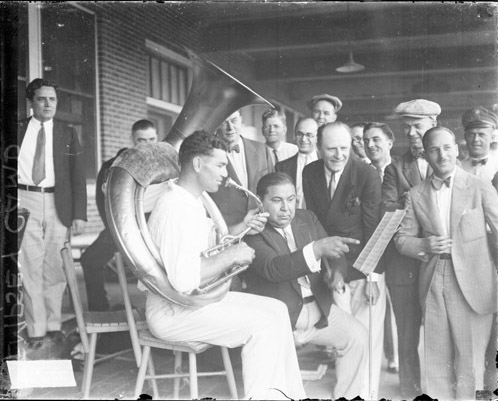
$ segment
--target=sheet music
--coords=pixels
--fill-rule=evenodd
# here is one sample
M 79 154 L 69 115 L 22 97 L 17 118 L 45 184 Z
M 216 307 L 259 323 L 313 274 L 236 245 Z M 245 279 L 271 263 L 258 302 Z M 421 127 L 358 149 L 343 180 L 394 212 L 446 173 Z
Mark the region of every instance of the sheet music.
M 400 209 L 393 212 L 386 212 L 381 221 L 378 225 L 375 231 L 367 243 L 354 263 L 353 267 L 365 274 L 369 274 L 374 270 L 391 239 L 397 230 L 405 214 L 405 210 Z

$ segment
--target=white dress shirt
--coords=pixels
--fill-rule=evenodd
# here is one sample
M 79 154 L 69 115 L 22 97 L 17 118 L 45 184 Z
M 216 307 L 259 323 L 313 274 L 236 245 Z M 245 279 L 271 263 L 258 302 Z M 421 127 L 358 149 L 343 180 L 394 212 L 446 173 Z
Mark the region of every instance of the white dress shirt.
M 285 160 L 293 156 L 297 153 L 298 153 L 298 149 L 297 145 L 286 142 L 281 142 L 278 148 L 276 149 L 271 148 L 267 145 L 271 152 L 274 159 L 274 164 L 278 163 L 275 159 L 275 152 L 276 152 L 278 160 L 278 162 Z
M 439 212 L 439 217 L 444 231 L 444 235 L 450 237 L 450 218 L 451 204 L 452 192 L 456 169 L 451 174 L 450 186 L 448 187 L 444 184 L 442 185 L 440 190 L 433 189 L 436 193 L 436 199 Z
M 485 164 L 481 164 L 473 165 L 473 160 L 477 160 L 469 157 L 462 161 L 461 166 L 464 170 L 472 174 L 491 182 L 495 175 L 498 171 L 498 159 L 494 158 L 491 154 L 486 157 L 487 160 Z
M 422 180 L 425 180 L 427 176 L 428 167 L 428 163 L 422 156 L 415 160 L 417 160 L 417 164 L 419 171 Z
M 313 241 L 303 248 L 303 255 L 308 268 L 312 273 L 317 272 L 321 270 L 321 259 L 317 259 L 314 253 L 313 248 Z M 284 228 L 278 228 L 274 227 L 277 232 L 285 239 L 288 245 L 291 252 L 294 252 L 298 250 L 294 237 L 292 230 L 291 225 L 289 225 Z M 309 287 L 309 280 L 307 276 L 303 276 L 305 277 L 300 277 L 301 280 L 298 279 L 299 285 L 300 283 L 303 298 L 314 295 Z M 308 284 L 306 285 L 302 279 L 306 280 Z
M 239 138 L 238 144 L 240 148 L 240 152 L 227 152 L 227 156 L 235 170 L 240 182 L 243 187 L 248 188 L 248 181 L 246 160 L 244 144 L 243 139 Z
M 38 134 L 41 128 L 41 122 L 32 117 L 29 122 L 19 153 L 18 162 L 18 183 L 21 184 L 33 186 L 34 184 L 32 177 L 33 164 L 37 141 Z M 53 156 L 53 119 L 43 123 L 45 134 L 45 178 L 37 185 L 41 187 L 51 187 L 55 186 L 55 178 Z
M 296 204 L 296 208 L 300 208 L 304 209 L 306 208 L 302 184 L 302 172 L 305 166 L 312 162 L 317 160 L 318 158 L 316 151 L 314 151 L 307 154 L 302 153 L 298 153 L 297 161 L 296 180 L 296 197 L 297 195 Z

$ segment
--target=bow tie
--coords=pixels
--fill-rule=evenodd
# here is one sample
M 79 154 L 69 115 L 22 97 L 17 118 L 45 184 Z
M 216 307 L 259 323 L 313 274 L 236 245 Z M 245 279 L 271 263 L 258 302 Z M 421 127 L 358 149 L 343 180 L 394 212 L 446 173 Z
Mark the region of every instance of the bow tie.
M 480 164 L 485 165 L 486 165 L 488 160 L 487 158 L 482 158 L 484 159 L 475 160 L 477 159 L 472 159 L 472 166 L 476 166 Z
M 433 186 L 436 190 L 440 190 L 443 184 L 445 184 L 448 188 L 450 187 L 451 177 L 452 176 L 450 176 L 445 179 L 444 180 L 437 177 L 433 177 L 431 181 Z
M 230 145 L 229 152 L 235 152 L 240 153 L 240 148 L 239 144 L 236 144 L 231 146 Z

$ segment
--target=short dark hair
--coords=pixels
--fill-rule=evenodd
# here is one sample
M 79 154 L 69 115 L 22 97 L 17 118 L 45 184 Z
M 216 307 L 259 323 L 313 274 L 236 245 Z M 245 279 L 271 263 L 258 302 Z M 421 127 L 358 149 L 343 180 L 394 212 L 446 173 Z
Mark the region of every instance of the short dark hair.
M 345 128 L 350 135 L 351 135 L 351 131 L 350 127 L 346 124 L 340 121 L 335 121 L 324 124 L 318 128 L 317 135 L 317 147 L 320 148 L 322 140 L 323 134 L 324 129 L 330 127 L 335 127 L 333 126 L 341 127 Z
M 256 190 L 256 194 L 262 199 L 268 192 L 268 188 L 274 186 L 279 185 L 290 184 L 295 187 L 294 183 L 291 177 L 287 173 L 281 172 L 271 172 L 262 177 L 258 182 Z
M 350 126 L 351 129 L 358 127 L 362 127 L 360 128 L 364 129 L 367 123 L 365 122 L 358 122 Z
M 262 115 L 262 123 L 264 124 L 265 121 L 270 118 L 275 117 L 280 118 L 284 125 L 286 124 L 286 115 L 280 108 L 276 107 L 275 108 L 271 108 L 265 111 Z
M 228 150 L 228 143 L 225 139 L 218 137 L 212 133 L 204 130 L 199 130 L 194 132 L 183 141 L 179 150 L 179 161 L 181 166 L 184 166 L 192 160 L 196 156 L 202 155 L 207 156 L 212 155 L 213 149 L 217 149 Z
M 151 128 L 155 128 L 155 127 L 154 123 L 149 120 L 145 119 L 142 119 L 135 122 L 132 127 L 132 133 L 133 133 L 140 130 L 145 130 Z
M 373 122 L 369 122 L 364 125 L 364 133 L 365 133 L 369 130 L 375 128 L 380 129 L 393 143 L 395 139 L 393 132 L 390 127 L 386 124 L 385 123 Z
M 308 120 L 312 121 L 316 123 L 316 119 L 315 121 L 312 117 L 300 117 L 297 121 L 294 127 L 294 131 L 296 131 L 299 124 L 303 122 Z
M 435 126 L 437 127 L 433 127 L 426 131 L 422 139 L 424 150 L 426 150 L 428 141 L 430 136 L 434 134 L 434 132 L 441 131 L 445 131 L 449 133 L 453 137 L 455 144 L 457 143 L 455 134 L 449 129 L 445 127 L 441 126 Z
M 25 91 L 26 97 L 28 100 L 33 101 L 36 90 L 37 90 L 44 86 L 49 87 L 53 87 L 57 94 L 57 86 L 54 82 L 46 80 L 39 78 L 37 78 L 30 82 Z

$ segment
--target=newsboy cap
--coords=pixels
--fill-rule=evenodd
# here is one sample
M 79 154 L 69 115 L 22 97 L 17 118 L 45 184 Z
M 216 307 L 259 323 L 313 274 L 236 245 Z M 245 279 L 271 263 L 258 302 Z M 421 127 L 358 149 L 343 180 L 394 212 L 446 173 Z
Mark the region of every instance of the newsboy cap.
M 326 94 L 321 94 L 323 95 L 318 95 L 313 97 L 309 103 L 309 108 L 312 109 L 317 102 L 321 100 L 324 100 L 330 102 L 334 107 L 336 114 L 342 107 L 342 101 L 337 97 Z
M 395 108 L 394 112 L 399 115 L 408 117 L 421 118 L 428 117 L 436 120 L 437 116 L 441 113 L 441 107 L 437 103 L 423 99 L 417 99 L 401 103 Z
M 494 112 L 487 109 L 483 107 L 477 107 L 469 110 L 464 113 L 462 117 L 462 124 L 465 130 L 473 128 L 489 128 L 498 129 L 498 117 Z

